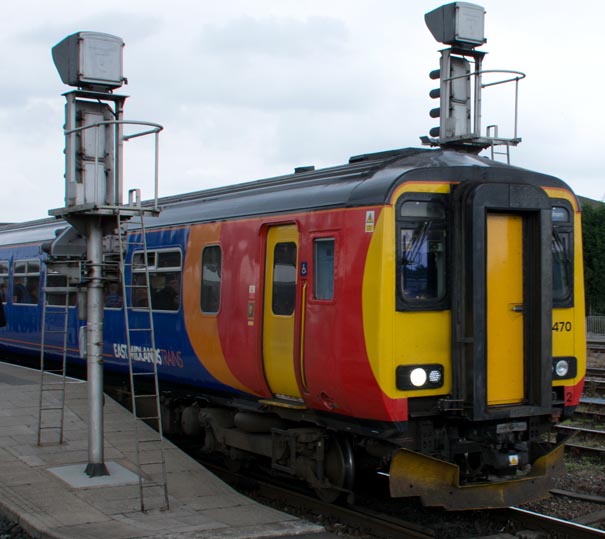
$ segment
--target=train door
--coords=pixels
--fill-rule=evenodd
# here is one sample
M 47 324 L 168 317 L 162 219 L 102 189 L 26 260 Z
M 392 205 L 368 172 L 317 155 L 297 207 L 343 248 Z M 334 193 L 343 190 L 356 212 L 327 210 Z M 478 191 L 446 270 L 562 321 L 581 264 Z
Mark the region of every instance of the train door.
M 301 395 L 295 374 L 295 323 L 297 296 L 297 266 L 299 237 L 296 225 L 283 225 L 269 228 L 267 236 L 266 247 L 262 348 L 265 376 L 272 393 L 277 396 L 300 399 Z
M 523 280 L 523 224 L 521 215 L 488 213 L 487 218 L 486 267 L 487 285 L 487 406 L 520 403 L 524 398 L 524 343 Z
M 552 393 L 552 334 L 550 325 L 552 306 L 552 230 L 550 201 L 541 188 L 519 183 L 477 181 L 463 184 L 454 190 L 452 200 L 452 257 L 451 261 L 452 349 L 452 402 L 444 405 L 463 410 L 468 418 L 478 421 L 510 417 L 510 407 L 515 407 L 518 415 L 542 415 L 550 412 Z

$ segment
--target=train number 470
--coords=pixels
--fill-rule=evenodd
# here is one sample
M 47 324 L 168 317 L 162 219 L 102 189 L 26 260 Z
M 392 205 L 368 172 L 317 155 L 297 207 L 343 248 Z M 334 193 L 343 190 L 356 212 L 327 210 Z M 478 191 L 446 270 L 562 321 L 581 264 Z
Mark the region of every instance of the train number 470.
M 572 330 L 572 323 L 569 321 L 560 321 L 558 322 L 554 322 L 552 326 L 552 331 L 555 332 L 571 332 Z

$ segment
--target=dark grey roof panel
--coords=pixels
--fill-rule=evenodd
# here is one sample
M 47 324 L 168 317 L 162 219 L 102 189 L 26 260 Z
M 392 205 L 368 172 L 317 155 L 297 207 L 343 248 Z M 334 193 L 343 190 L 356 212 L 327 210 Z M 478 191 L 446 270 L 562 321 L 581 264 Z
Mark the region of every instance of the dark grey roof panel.
M 393 190 L 405 180 L 457 182 L 471 180 L 494 181 L 516 181 L 545 186 L 567 187 L 565 183 L 556 178 L 515 167 L 464 152 L 409 148 L 352 157 L 349 164 L 318 170 L 314 170 L 229 186 L 162 198 L 159 203 L 162 208 L 160 217 L 146 220 L 147 229 L 196 222 L 203 222 L 343 207 L 384 204 L 390 200 Z M 61 221 L 48 219 L 19 225 L 8 225 L 0 228 L 0 245 L 22 242 L 47 240 L 54 237 L 54 231 L 64 225 Z
M 62 229 L 69 225 L 62 221 L 54 218 L 48 218 L 29 222 L 7 225 L 0 227 L 0 246 L 24 243 L 32 243 L 49 240 L 55 238 L 55 231 Z

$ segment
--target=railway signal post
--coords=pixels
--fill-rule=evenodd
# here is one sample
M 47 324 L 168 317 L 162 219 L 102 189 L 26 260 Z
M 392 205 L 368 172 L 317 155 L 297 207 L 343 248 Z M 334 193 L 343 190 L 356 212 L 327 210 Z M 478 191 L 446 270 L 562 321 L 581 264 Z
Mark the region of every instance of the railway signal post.
M 78 88 L 66 93 L 65 124 L 65 207 L 48 211 L 49 214 L 65 220 L 85 239 L 85 250 L 75 254 L 62 233 L 50 246 L 49 257 L 58 266 L 83 258 L 80 295 L 86 298 L 86 350 L 89 410 L 89 435 L 88 462 L 85 472 L 90 478 L 109 474 L 104 461 L 103 410 L 103 326 L 104 309 L 103 292 L 105 277 L 104 255 L 112 250 L 108 246 L 117 242 L 105 241 L 116 234 L 117 215 L 123 221 L 135 216 L 158 214 L 157 197 L 157 135 L 163 127 L 147 122 L 127 122 L 122 119 L 126 96 L 114 94 L 114 90 L 121 87 L 125 80 L 122 70 L 122 51 L 124 44 L 120 37 L 94 32 L 78 32 L 65 38 L 52 49 L 53 60 L 64 84 Z M 129 204 L 123 204 L 123 190 L 122 153 L 124 140 L 152 133 L 156 134 L 156 159 L 154 204 L 142 208 L 139 197 L 129 196 Z M 125 137 L 122 126 L 129 123 L 149 126 L 151 130 Z
M 518 145 L 522 140 L 517 134 L 518 84 L 526 75 L 522 72 L 510 70 L 483 70 L 482 63 L 486 53 L 476 49 L 486 42 L 484 31 L 484 22 L 485 10 L 482 6 L 466 2 L 453 2 L 437 8 L 425 15 L 425 23 L 436 41 L 449 46 L 441 51 L 440 67 L 429 74 L 431 79 L 439 81 L 439 87 L 430 91 L 430 97 L 439 100 L 439 105 L 430 111 L 430 116 L 439 120 L 439 126 L 432 128 L 429 132 L 430 136 L 420 136 L 423 145 L 458 149 L 473 153 L 478 153 L 485 148 L 491 148 L 493 160 L 494 153 L 504 153 L 510 165 L 509 147 Z M 498 125 L 490 125 L 482 134 L 482 89 L 510 82 L 515 82 L 514 117 L 513 137 L 499 137 Z M 505 77 L 495 81 L 485 82 L 483 76 L 497 74 Z M 494 152 L 494 146 L 505 146 L 506 152 Z

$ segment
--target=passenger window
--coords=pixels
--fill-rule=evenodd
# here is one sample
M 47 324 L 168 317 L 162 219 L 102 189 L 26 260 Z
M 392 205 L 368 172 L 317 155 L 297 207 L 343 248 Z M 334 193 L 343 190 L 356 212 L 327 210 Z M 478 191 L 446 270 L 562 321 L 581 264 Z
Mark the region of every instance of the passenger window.
M 294 314 L 296 291 L 296 270 L 297 248 L 295 243 L 292 242 L 276 243 L 274 250 L 273 276 L 272 291 L 272 310 L 274 314 L 288 316 Z
M 399 299 L 403 302 L 402 308 L 440 308 L 447 293 L 446 279 L 446 210 L 444 201 L 440 198 L 423 199 L 421 194 L 412 198 L 408 195 L 399 203 L 397 220 L 398 234 L 397 255 L 398 259 L 397 270 Z
M 212 314 L 218 313 L 220 306 L 220 302 L 222 262 L 222 255 L 220 246 L 211 246 L 205 247 L 202 253 L 202 265 L 201 288 L 200 306 L 202 312 Z
M 8 296 L 9 272 L 9 261 L 0 261 L 0 299 L 4 304 L 7 300 Z
M 149 291 L 151 299 L 152 310 L 176 311 L 180 308 L 182 263 L 182 255 L 179 249 L 169 250 L 147 250 L 147 271 L 149 275 Z M 133 294 L 132 301 L 133 307 L 146 308 L 148 304 L 144 252 L 135 252 L 133 256 Z
M 560 205 L 553 206 L 552 211 L 552 224 L 553 228 L 552 237 L 552 268 L 553 290 L 553 305 L 556 307 L 567 306 L 571 300 L 572 294 L 573 256 L 573 233 L 572 212 L 566 201 L 560 201 Z
M 120 260 L 119 255 L 111 254 L 106 254 L 104 257 L 104 264 L 106 273 L 113 276 L 113 280 L 105 281 L 103 290 L 104 296 L 104 308 L 110 308 L 121 309 L 123 306 L 123 292 L 122 277 L 120 269 Z
M 20 304 L 37 304 L 39 300 L 40 282 L 40 261 L 36 259 L 34 260 L 23 260 L 15 261 L 13 265 L 13 288 L 12 293 L 13 303 Z
M 68 287 L 68 281 L 66 276 L 61 274 L 55 270 L 50 269 L 47 265 L 46 288 L 46 301 L 48 305 L 61 306 L 65 306 L 67 301 L 69 306 L 75 306 L 76 302 L 76 289 L 73 287 Z
M 332 300 L 334 296 L 334 256 L 335 240 L 331 238 L 323 238 L 314 240 L 314 298 L 321 300 Z

